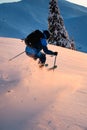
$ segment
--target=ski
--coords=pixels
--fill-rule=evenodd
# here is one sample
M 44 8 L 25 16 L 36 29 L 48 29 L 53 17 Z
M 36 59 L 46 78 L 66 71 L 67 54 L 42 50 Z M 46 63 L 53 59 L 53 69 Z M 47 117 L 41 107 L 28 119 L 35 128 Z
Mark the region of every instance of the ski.
M 57 66 L 58 65 L 53 65 L 52 67 L 48 68 L 49 65 L 47 64 L 43 64 L 45 65 L 42 64 L 38 66 L 40 67 L 38 68 L 41 68 L 46 67 L 48 71 L 49 71 L 53 70 L 53 72 L 55 68 L 56 70 Z
M 49 68 L 48 67 L 48 71 L 53 70 L 53 72 L 55 68 L 56 70 L 57 66 L 56 64 L 55 66 L 53 66 Z
M 48 64 L 40 64 L 39 66 L 40 68 L 47 67 L 48 67 Z

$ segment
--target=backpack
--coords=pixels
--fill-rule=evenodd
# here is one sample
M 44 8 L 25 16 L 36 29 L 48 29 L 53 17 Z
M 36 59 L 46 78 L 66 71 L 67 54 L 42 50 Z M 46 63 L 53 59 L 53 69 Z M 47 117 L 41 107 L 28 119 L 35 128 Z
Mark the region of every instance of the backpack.
M 40 47 L 40 39 L 44 37 L 43 33 L 41 31 L 37 30 L 34 31 L 28 35 L 25 39 L 25 43 L 26 45 L 31 47 L 34 48 L 38 48 L 39 45 Z

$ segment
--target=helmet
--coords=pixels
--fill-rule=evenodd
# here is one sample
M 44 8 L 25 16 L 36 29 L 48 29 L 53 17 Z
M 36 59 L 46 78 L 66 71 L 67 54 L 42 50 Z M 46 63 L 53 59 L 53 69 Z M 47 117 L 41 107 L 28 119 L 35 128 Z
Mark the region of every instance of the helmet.
M 50 34 L 48 30 L 44 30 L 43 32 L 46 37 L 47 40 L 50 36 Z

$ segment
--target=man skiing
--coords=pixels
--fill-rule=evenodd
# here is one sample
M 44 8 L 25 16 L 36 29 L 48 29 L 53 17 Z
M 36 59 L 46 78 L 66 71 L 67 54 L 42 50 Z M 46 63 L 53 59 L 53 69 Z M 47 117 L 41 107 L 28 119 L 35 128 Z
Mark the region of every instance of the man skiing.
M 27 36 L 25 39 L 25 44 L 27 45 L 25 49 L 26 54 L 36 60 L 37 59 L 39 59 L 39 62 L 38 62 L 41 66 L 45 66 L 44 65 L 46 61 L 46 54 L 50 55 L 54 55 L 57 56 L 58 52 L 54 52 L 48 49 L 47 44 L 48 44 L 46 40 L 48 40 L 50 36 L 50 34 L 48 30 L 45 30 L 42 32 L 38 30 L 35 31 Z M 40 51 L 43 50 L 44 52 L 44 53 Z

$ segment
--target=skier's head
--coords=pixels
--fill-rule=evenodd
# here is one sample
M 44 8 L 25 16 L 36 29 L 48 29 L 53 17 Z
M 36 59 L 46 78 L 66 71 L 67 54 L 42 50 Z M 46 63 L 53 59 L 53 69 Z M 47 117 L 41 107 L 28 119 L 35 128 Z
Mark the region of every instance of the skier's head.
M 49 39 L 50 35 L 49 31 L 48 30 L 44 30 L 43 33 L 45 35 L 46 39 Z

